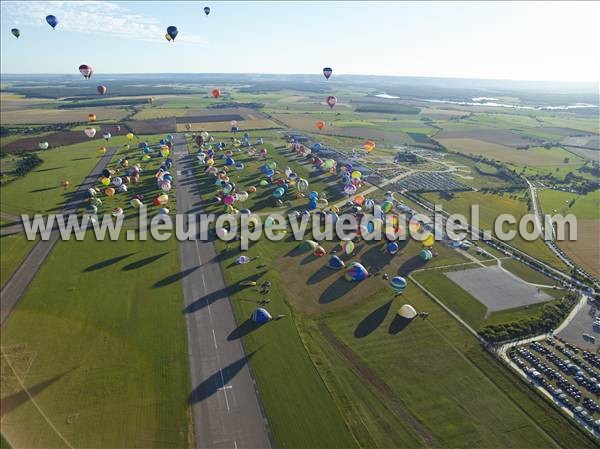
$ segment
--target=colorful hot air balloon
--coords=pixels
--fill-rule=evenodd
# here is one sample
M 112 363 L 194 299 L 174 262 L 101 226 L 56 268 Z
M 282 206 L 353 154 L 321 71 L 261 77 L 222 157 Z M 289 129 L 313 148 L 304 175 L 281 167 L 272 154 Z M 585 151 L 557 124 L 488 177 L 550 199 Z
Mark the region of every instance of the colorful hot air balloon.
M 324 67 L 326 68 L 323 68 L 323 74 L 327 80 L 328 79 L 329 79 L 333 71 L 332 68 L 328 67 Z
M 361 281 L 367 278 L 369 274 L 364 266 L 358 262 L 352 262 L 346 271 L 345 276 L 348 281 Z
M 99 95 L 104 95 L 106 93 L 107 89 L 107 87 L 103 85 L 100 85 L 97 87 L 97 91 L 101 94 Z
M 39 141 L 38 146 L 41 150 L 45 150 L 48 149 L 49 145 L 48 142 L 40 142 Z
M 206 7 L 208 6 L 204 7 L 204 13 L 208 16 L 210 13 L 210 7 Z
M 54 30 L 58 23 L 59 23 L 57 18 L 53 15 L 50 15 L 46 16 L 46 21 Z
M 366 140 L 363 144 L 363 148 L 369 153 L 374 149 L 376 145 L 374 141 L 372 140 Z
M 212 96 L 215 98 L 219 98 L 221 94 L 219 89 L 216 88 L 212 90 Z
M 96 134 L 96 129 L 92 127 L 89 127 L 84 130 L 85 135 L 90 138 L 94 138 L 94 137 Z
M 407 285 L 407 281 L 402 277 L 398 276 L 396 276 L 391 279 L 390 284 L 392 288 L 392 289 L 398 293 L 402 293 L 405 289 Z
M 435 236 L 432 234 L 430 234 L 422 243 L 424 247 L 429 248 L 430 248 L 434 245 L 435 241 Z
M 126 136 L 128 140 L 133 140 L 134 136 L 134 134 L 132 133 L 128 133 Z
M 316 123 L 316 127 L 320 130 L 322 130 L 324 128 L 325 124 L 325 122 L 321 120 L 318 120 Z
M 12 34 L 17 38 L 21 37 L 20 36 L 20 30 L 16 28 L 12 28 L 11 31 Z
M 331 109 L 335 106 L 337 102 L 337 98 L 334 96 L 329 96 L 326 98 L 326 102 Z
M 420 257 L 423 261 L 427 261 L 431 260 L 433 256 L 432 252 L 428 249 L 424 248 L 420 253 Z
M 88 121 L 90 122 L 94 122 L 96 119 L 96 115 L 92 113 L 88 114 Z
M 177 27 L 173 26 L 169 26 L 167 29 L 167 35 L 174 41 L 177 35 L 178 35 L 178 31 Z
M 83 64 L 79 66 L 79 70 L 80 72 L 84 77 L 84 79 L 90 79 L 93 73 L 93 68 L 85 64 Z

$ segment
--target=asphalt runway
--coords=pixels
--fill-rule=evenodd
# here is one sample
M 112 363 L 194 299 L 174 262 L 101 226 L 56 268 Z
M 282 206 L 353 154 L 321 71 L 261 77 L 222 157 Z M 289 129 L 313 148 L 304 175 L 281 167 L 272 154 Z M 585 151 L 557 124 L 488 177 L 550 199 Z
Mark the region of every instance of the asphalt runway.
M 22 262 L 19 267 L 5 284 L 0 293 L 0 326 L 4 325 L 11 312 L 28 287 L 51 252 L 54 246 L 60 237 L 60 233 L 56 225 L 50 235 L 49 239 L 45 241 L 40 240 L 32 249 Z M 76 213 L 81 206 L 84 192 L 95 185 L 102 170 L 104 170 L 118 148 L 114 147 L 107 150 L 107 151 L 73 194 L 66 204 L 61 213 L 65 215 Z
M 267 422 L 248 365 L 254 354 L 246 354 L 236 331 L 237 327 L 213 241 L 188 240 L 180 242 L 180 252 L 182 284 L 184 295 L 184 311 L 187 327 L 191 382 L 190 404 L 192 408 L 196 443 L 196 448 L 269 448 L 271 444 Z M 173 149 L 176 189 L 177 210 L 178 214 L 201 213 L 201 200 L 195 171 L 198 167 L 194 158 L 188 154 L 188 147 L 183 134 L 176 134 Z

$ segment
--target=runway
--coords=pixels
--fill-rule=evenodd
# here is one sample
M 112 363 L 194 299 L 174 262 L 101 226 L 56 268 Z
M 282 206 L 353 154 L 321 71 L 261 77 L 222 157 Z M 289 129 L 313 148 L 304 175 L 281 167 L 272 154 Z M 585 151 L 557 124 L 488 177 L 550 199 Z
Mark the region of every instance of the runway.
M 235 331 L 237 327 L 214 244 L 210 241 L 189 240 L 180 242 L 180 254 L 184 303 L 184 311 L 187 327 L 191 382 L 190 404 L 192 408 L 196 443 L 196 448 L 270 448 L 271 444 L 267 423 L 248 364 L 254 354 L 245 354 L 243 346 Z M 195 158 L 189 155 L 185 137 L 181 134 L 176 134 L 172 152 L 175 172 L 177 210 L 179 214 L 201 213 L 201 200 L 195 173 Z

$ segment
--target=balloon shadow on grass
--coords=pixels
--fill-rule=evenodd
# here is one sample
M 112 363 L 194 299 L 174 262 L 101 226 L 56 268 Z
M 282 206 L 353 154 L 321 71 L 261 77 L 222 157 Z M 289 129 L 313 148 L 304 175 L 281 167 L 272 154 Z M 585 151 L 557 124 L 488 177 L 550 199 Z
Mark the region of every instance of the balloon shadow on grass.
M 76 368 L 73 368 L 46 380 L 38 383 L 24 390 L 19 391 L 3 398 L 1 402 L 1 409 L 0 416 L 3 416 L 11 412 L 20 406 L 28 402 L 33 398 L 44 391 L 47 388 L 59 380 L 64 376 Z
M 121 261 L 135 254 L 134 252 L 104 260 L 95 264 L 89 266 L 84 269 L 83 272 L 90 272 L 105 268 Z
M 157 254 L 137 261 L 124 266 L 121 270 L 124 271 L 131 271 L 145 266 L 165 256 L 169 252 L 162 252 L 164 253 Z
M 228 335 L 227 340 L 230 341 L 237 339 L 239 339 L 257 329 L 263 325 L 258 323 L 251 320 L 252 319 L 247 319 L 235 329 Z
M 367 336 L 377 329 L 382 323 L 387 315 L 392 303 L 392 299 L 377 308 L 363 319 L 357 326 L 354 332 L 354 336 L 357 338 L 362 338 Z
M 389 334 L 394 335 L 400 332 L 406 328 L 412 321 L 411 319 L 406 318 L 399 316 L 401 315 L 396 315 L 390 324 L 388 330 Z
M 328 287 L 325 290 L 321 295 L 319 299 L 319 303 L 326 304 L 334 301 L 340 298 L 349 292 L 354 288 L 358 286 L 359 282 L 354 282 L 346 280 L 345 277 L 342 276 L 335 281 Z

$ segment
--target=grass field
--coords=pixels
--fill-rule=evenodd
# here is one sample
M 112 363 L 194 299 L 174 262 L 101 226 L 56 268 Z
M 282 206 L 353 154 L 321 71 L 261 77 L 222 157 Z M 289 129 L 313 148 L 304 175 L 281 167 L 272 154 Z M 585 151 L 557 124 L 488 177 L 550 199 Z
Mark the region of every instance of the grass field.
M 73 447 L 187 447 L 189 438 L 187 394 L 189 387 L 185 327 L 181 312 L 183 303 L 181 286 L 171 278 L 180 271 L 176 241 L 160 242 L 97 241 L 89 237 L 83 242 L 72 241 L 59 243 L 2 330 L 2 369 L 3 433 L 14 447 L 65 447 L 58 433 Z M 23 383 L 44 415 L 27 399 L 17 376 Z
M 338 341 L 338 352 L 344 349 L 345 361 L 362 374 L 364 382 L 373 390 L 387 392 L 381 404 L 389 408 L 387 419 L 397 421 L 387 431 L 397 447 L 415 447 L 414 434 L 406 435 L 405 424 L 411 424 L 421 446 L 436 447 L 548 447 L 552 445 L 545 433 L 549 433 L 563 444 L 568 444 L 563 432 L 578 433 L 565 427 L 555 412 L 548 413 L 538 409 L 531 399 L 518 394 L 505 376 L 471 336 L 413 285 L 409 283 L 407 290 L 402 296 L 390 301 L 389 295 L 373 295 L 352 308 L 322 319 Z M 399 324 L 394 316 L 397 309 L 402 303 L 410 303 L 418 310 L 431 313 L 426 320 L 417 319 L 409 324 Z M 577 442 L 569 443 L 584 446 L 593 444 L 579 436 Z M 359 408 L 354 413 L 366 413 L 364 401 Z M 559 425 L 561 429 L 553 429 L 552 425 Z M 485 409 L 494 413 L 480 413 Z
M 0 237 L 0 244 L 2 247 L 2 251 L 0 251 L 0 286 L 3 286 L 9 279 L 24 258 L 36 243 L 36 241 L 28 241 L 23 233 L 14 233 L 16 234 L 2 235 Z
M 96 164 L 100 156 L 97 149 L 107 143 L 101 139 L 96 139 L 85 143 L 68 146 L 41 152 L 40 157 L 45 161 L 25 176 L 15 180 L 2 187 L 2 195 L 0 205 L 2 212 L 17 214 L 28 213 L 56 212 L 60 210 L 66 199 L 85 178 Z M 111 139 L 109 145 L 114 146 L 122 146 L 126 141 L 124 135 Z M 67 180 L 71 183 L 66 191 L 60 184 L 62 180 Z
M 539 197 L 542 209 L 544 213 L 553 215 L 556 213 L 564 215 L 570 214 L 574 214 L 578 220 L 589 219 L 600 219 L 600 191 L 596 190 L 585 195 L 581 195 L 574 193 L 548 189 L 544 189 L 539 192 Z
M 504 224 L 505 232 L 512 230 L 518 231 L 518 222 L 528 212 L 527 203 L 521 199 L 511 199 L 508 194 L 502 195 L 490 194 L 479 192 L 457 192 L 451 200 L 443 198 L 437 193 L 427 193 L 423 195 L 426 199 L 435 204 L 442 204 L 445 211 L 452 213 L 459 213 L 469 219 L 472 204 L 479 205 L 479 215 L 480 229 L 492 231 L 493 235 L 495 218 L 502 214 L 510 214 L 515 217 L 517 221 L 515 225 Z M 559 269 L 566 269 L 566 267 L 546 245 L 543 240 L 526 241 L 517 233 L 515 238 L 507 243 Z

